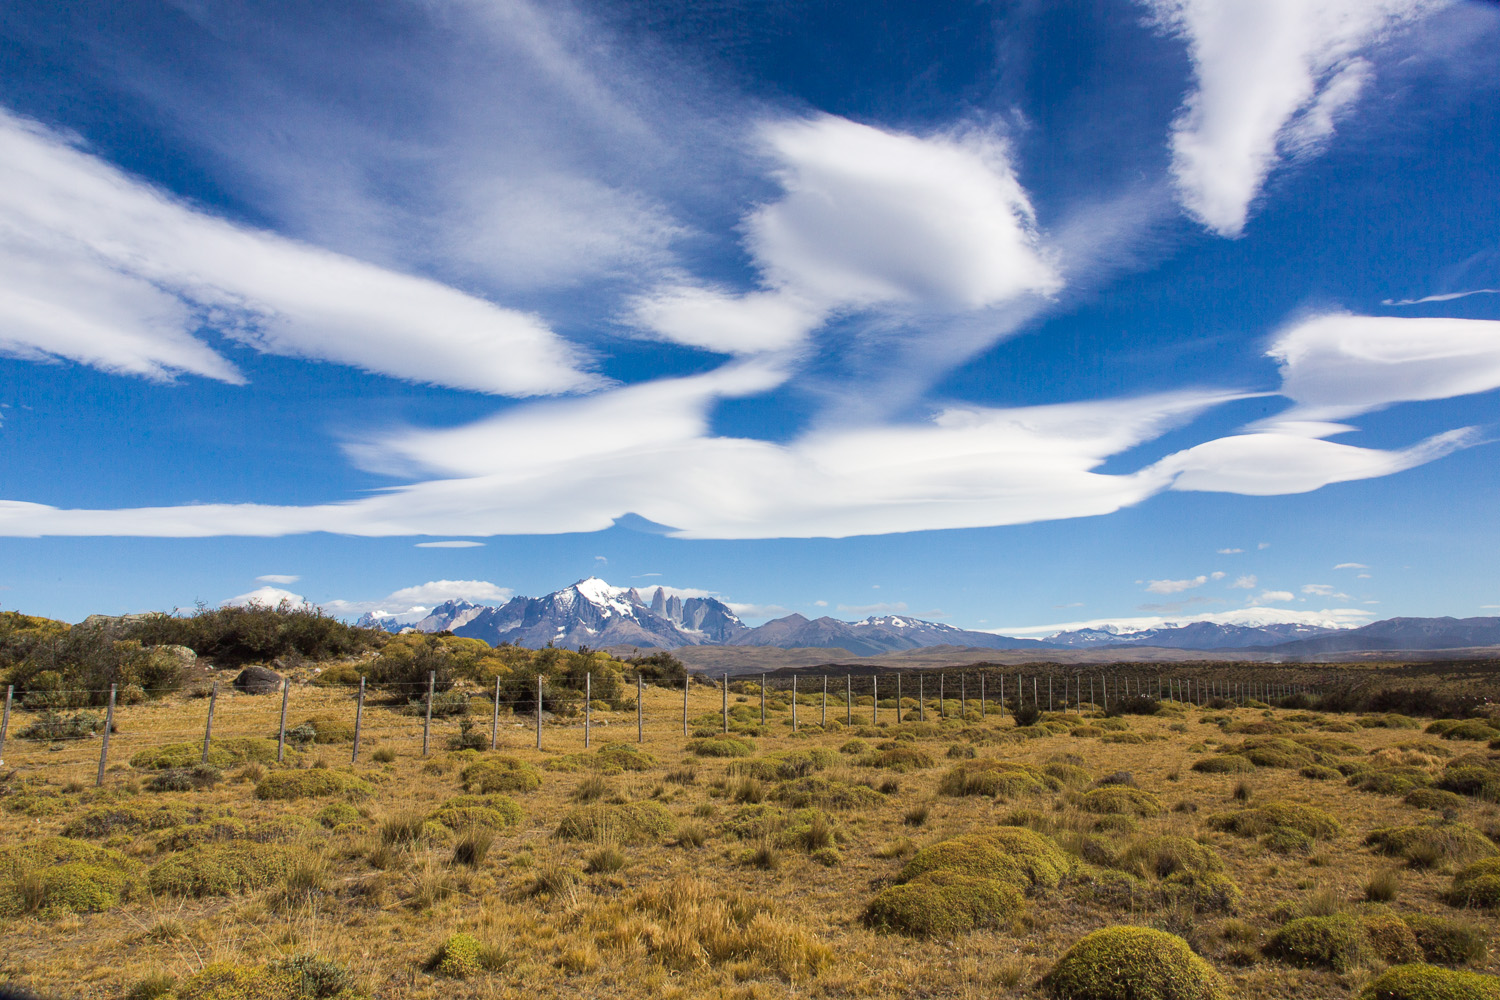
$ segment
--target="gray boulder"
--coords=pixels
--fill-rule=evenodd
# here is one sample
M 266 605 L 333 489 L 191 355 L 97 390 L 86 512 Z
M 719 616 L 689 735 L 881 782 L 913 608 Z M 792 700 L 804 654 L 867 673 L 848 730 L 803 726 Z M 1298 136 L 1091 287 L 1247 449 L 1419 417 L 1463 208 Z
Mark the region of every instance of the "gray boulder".
M 283 679 L 280 674 L 263 666 L 253 665 L 245 668 L 234 678 L 233 685 L 237 690 L 254 695 L 275 693 L 281 690 Z

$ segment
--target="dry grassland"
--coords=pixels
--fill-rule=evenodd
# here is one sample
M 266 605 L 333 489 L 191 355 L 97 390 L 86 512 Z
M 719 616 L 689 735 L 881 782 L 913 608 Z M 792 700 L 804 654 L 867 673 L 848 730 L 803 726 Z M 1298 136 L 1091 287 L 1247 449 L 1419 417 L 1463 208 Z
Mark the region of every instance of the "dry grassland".
M 349 742 L 305 745 L 287 762 L 230 762 L 213 773 L 172 772 L 190 789 L 154 791 L 150 754 L 171 743 L 200 743 L 207 701 L 188 697 L 118 709 L 104 786 L 94 789 L 99 739 L 52 744 L 17 739 L 30 713 L 13 714 L 0 789 L 0 844 L 14 855 L 60 834 L 111 852 L 120 903 L 38 876 L 36 858 L 2 862 L 0 979 L 54 997 L 299 995 L 255 971 L 311 956 L 347 970 L 324 991 L 371 997 L 1026 997 L 1046 995 L 1039 980 L 1075 941 L 1097 928 L 1131 923 L 1182 934 L 1225 980 L 1233 998 L 1351 998 L 1408 944 L 1386 945 L 1375 929 L 1389 916 L 1436 915 L 1484 938 L 1496 912 L 1449 905 L 1454 872 L 1495 849 L 1500 807 L 1472 793 L 1422 809 L 1404 799 L 1464 753 L 1495 769 L 1488 743 L 1441 738 L 1416 728 L 1361 727 L 1350 717 L 1248 708 L 1220 711 L 1173 707 L 1158 716 L 1071 720 L 1019 733 L 1009 716 L 898 724 L 892 702 L 870 727 L 868 697 L 853 727 L 819 728 L 816 703 L 800 706 L 801 732 L 777 700 L 750 757 L 716 757 L 688 751 L 736 749 L 683 736 L 681 691 L 647 688 L 645 741 L 637 747 L 635 712 L 596 712 L 589 752 L 579 720 L 546 724 L 540 752 L 529 719 L 502 715 L 498 751 L 448 751 L 454 720 L 434 720 L 431 754 L 421 757 L 421 719 L 367 703 L 359 763 L 351 764 Z M 922 847 L 1010 824 L 1025 825 L 1057 844 L 1062 874 L 1025 883 L 973 931 L 922 937 L 869 926 L 866 909 Z M 1276 935 L 1294 917 L 1343 913 L 1373 929 L 1352 957 L 1304 966 Z M 280 698 L 220 692 L 213 746 L 273 756 Z M 1193 764 L 1258 739 L 1256 728 L 1331 741 L 1306 750 L 1319 761 L 1203 772 Z M 1464 846 L 1396 844 L 1407 857 L 1382 854 L 1366 838 L 1376 828 L 1413 826 L 1452 833 L 1459 823 L 1479 832 Z M 296 686 L 288 723 L 322 714 L 353 721 L 348 692 Z M 1208 878 L 1169 880 L 1186 846 L 1194 843 L 1238 892 Z M 694 685 L 690 716 L 719 712 L 719 690 Z M 1471 951 L 1452 961 L 1497 974 L 1496 956 Z M 1300 805 L 1323 811 L 1337 826 L 1322 830 L 1296 819 Z M 731 694 L 730 704 L 759 722 L 759 699 Z M 473 768 L 498 757 L 528 763 L 529 767 Z M 479 730 L 488 738 L 491 714 L 475 702 Z M 92 877 L 83 862 L 53 879 Z M 304 996 L 323 988 L 303 974 Z

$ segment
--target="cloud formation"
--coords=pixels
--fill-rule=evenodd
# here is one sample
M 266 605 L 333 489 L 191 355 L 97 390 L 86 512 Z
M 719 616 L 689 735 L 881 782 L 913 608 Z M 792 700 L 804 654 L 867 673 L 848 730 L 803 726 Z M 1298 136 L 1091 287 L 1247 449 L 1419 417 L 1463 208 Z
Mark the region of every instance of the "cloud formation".
M 270 574 L 255 577 L 256 582 L 265 584 L 284 585 L 289 585 L 297 582 L 302 578 L 298 575 Z
M 465 600 L 480 604 L 503 604 L 513 596 L 512 589 L 481 580 L 438 580 L 399 589 L 381 599 L 361 601 L 337 599 L 322 602 L 321 607 L 333 614 L 345 617 L 352 617 L 370 613 L 380 616 L 394 616 L 411 620 L 419 618 L 437 605 L 449 600 Z
M 1366 624 L 1375 616 L 1364 609 L 1337 608 L 1315 611 L 1256 606 L 1221 612 L 1193 612 L 1190 619 L 1169 617 L 1158 615 L 1121 618 L 1109 618 L 1049 624 L 1020 626 L 985 630 L 999 635 L 1040 638 L 1060 632 L 1101 627 L 1111 625 L 1127 631 L 1179 625 L 1200 621 L 1223 624 L 1251 626 L 1291 623 L 1333 628 L 1352 627 Z M 1282 592 L 1268 592 L 1272 601 L 1291 600 L 1294 595 Z
M 233 362 L 198 334 L 209 328 L 227 341 L 268 354 L 332 362 L 404 380 L 520 397 L 580 390 L 596 385 L 574 350 L 535 316 L 503 308 L 430 280 L 396 272 L 207 215 L 124 174 L 52 132 L 0 109 L 0 352 L 34 360 L 61 359 L 163 382 L 187 374 L 243 385 L 245 378 Z
M 1172 170 L 1184 209 L 1206 227 L 1225 236 L 1239 236 L 1267 175 L 1285 158 L 1314 154 L 1334 133 L 1338 118 L 1353 106 L 1375 72 L 1367 51 L 1400 26 L 1446 5 L 1447 0 L 1141 0 L 1152 10 L 1160 27 L 1184 38 L 1193 66 L 1196 86 L 1186 99 L 1171 132 Z
M 1169 594 L 1178 593 L 1204 585 L 1210 579 L 1205 575 L 1200 575 L 1194 578 L 1178 580 L 1153 580 L 1148 582 L 1146 592 L 1160 594 Z
M 303 596 L 274 586 L 264 586 L 252 591 L 222 601 L 220 606 L 233 606 L 246 607 L 254 605 L 273 608 L 278 606 L 284 601 L 295 607 L 309 604 Z

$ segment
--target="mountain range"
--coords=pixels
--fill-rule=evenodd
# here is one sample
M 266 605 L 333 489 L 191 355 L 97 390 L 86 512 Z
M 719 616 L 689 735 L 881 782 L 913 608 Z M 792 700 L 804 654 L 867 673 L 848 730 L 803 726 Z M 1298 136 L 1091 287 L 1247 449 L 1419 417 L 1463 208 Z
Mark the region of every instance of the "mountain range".
M 538 649 L 546 645 L 672 649 L 693 646 L 734 646 L 841 650 L 858 657 L 940 646 L 1001 650 L 1074 650 L 1148 648 L 1188 650 L 1256 650 L 1293 656 L 1345 651 L 1426 650 L 1500 646 L 1500 618 L 1393 618 L 1357 628 L 1268 621 L 1251 624 L 1229 624 L 1201 621 L 1134 630 L 1111 626 L 1062 631 L 1037 641 L 968 630 L 902 615 L 873 616 L 853 622 L 794 614 L 749 627 L 724 603 L 712 597 L 683 598 L 658 586 L 648 597 L 636 588 L 615 587 L 598 578 L 589 578 L 540 598 L 517 597 L 498 607 L 460 600 L 444 602 L 415 622 L 403 622 L 391 615 L 366 614 L 357 624 L 394 631 L 448 632 L 498 645 L 506 642 Z

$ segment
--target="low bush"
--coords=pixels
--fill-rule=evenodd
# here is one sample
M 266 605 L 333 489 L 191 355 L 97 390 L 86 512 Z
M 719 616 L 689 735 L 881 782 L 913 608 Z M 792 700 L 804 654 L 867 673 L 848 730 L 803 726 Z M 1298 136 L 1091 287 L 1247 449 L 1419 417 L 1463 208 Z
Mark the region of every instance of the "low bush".
M 1119 814 L 1134 815 L 1146 818 L 1158 816 L 1167 810 L 1153 793 L 1123 785 L 1110 785 L 1091 790 L 1081 797 L 1080 805 L 1088 812 L 1103 814 Z
M 1462 868 L 1455 874 L 1446 898 L 1451 905 L 1461 907 L 1477 907 L 1491 909 L 1500 909 L 1500 858 L 1491 857 L 1472 863 Z
M 518 758 L 501 756 L 477 761 L 464 767 L 460 773 L 461 784 L 465 791 L 474 794 L 490 794 L 504 792 L 521 792 L 530 791 L 540 787 L 542 780 L 540 773 L 530 764 Z
M 1219 773 L 1236 774 L 1253 772 L 1256 768 L 1255 764 L 1246 757 L 1236 754 L 1220 754 L 1201 759 L 1193 763 L 1192 770 L 1202 773 L 1218 774 Z
M 1040 985 L 1057 1000 L 1226 1000 L 1229 994 L 1223 979 L 1178 936 L 1145 927 L 1123 926 L 1097 929 L 1074 944 L 1043 977 Z
M 674 824 L 670 815 L 662 806 L 654 802 L 636 802 L 632 803 L 596 803 L 575 808 L 565 815 L 557 829 L 557 835 L 564 839 L 624 843 L 641 843 L 659 840 L 671 832 Z
M 1301 768 L 1299 772 L 1302 777 L 1314 780 L 1332 780 L 1340 778 L 1341 774 L 1337 769 L 1323 765 L 1312 764 Z
M 703 757 L 731 758 L 748 757 L 754 755 L 754 746 L 744 740 L 726 736 L 715 736 L 690 740 L 686 747 L 687 751 Z
M 1340 973 L 1348 972 L 1367 963 L 1372 954 L 1363 923 L 1346 913 L 1326 916 L 1310 916 L 1293 920 L 1282 927 L 1272 937 L 1265 948 L 1266 954 L 1291 964 L 1306 967 L 1326 967 Z
M 1390 967 L 1370 982 L 1359 995 L 1358 1000 L 1500 1000 L 1500 977 L 1471 972 L 1452 970 L 1430 965 L 1414 963 Z
M 1455 761 L 1448 766 L 1438 778 L 1435 783 L 1438 788 L 1462 795 L 1475 797 L 1489 802 L 1500 802 L 1500 768 Z
M 39 741 L 50 741 L 89 738 L 103 731 L 104 716 L 87 712 L 76 712 L 68 716 L 51 710 L 44 712 L 23 728 L 16 732 L 16 736 L 21 739 Z
M 307 717 L 304 721 L 287 731 L 287 742 L 299 744 L 327 744 L 352 743 L 354 738 L 354 727 L 352 719 L 345 719 L 330 713 L 323 713 Z
M 196 821 L 202 814 L 177 805 L 146 806 L 131 804 L 122 804 L 94 808 L 68 823 L 62 831 L 63 836 L 73 838 L 102 838 L 122 834 L 136 834 L 167 829 Z
M 348 803 L 331 803 L 320 810 L 314 817 L 316 821 L 326 829 L 333 829 L 339 826 L 359 822 L 362 817 L 358 810 Z
M 914 770 L 927 769 L 935 766 L 936 762 L 928 753 L 912 746 L 898 746 L 880 752 L 861 762 L 867 766 L 882 768 L 903 773 Z
M 458 979 L 465 979 L 484 971 L 480 961 L 482 946 L 478 940 L 466 933 L 457 933 L 448 937 L 426 963 L 427 970 L 441 976 Z
M 1466 800 L 1455 793 L 1433 788 L 1421 788 L 1410 791 L 1402 800 L 1413 807 L 1441 812 L 1457 811 L 1467 804 Z
M 276 762 L 277 745 L 274 739 L 244 738 L 225 738 L 211 741 L 207 764 L 221 769 L 249 762 L 268 764 Z M 201 762 L 203 757 L 203 743 L 197 742 L 171 744 L 139 751 L 130 758 L 129 764 L 136 769 L 181 769 L 193 767 Z
M 1488 953 L 1489 933 L 1485 927 L 1471 921 L 1431 915 L 1411 914 L 1404 918 L 1411 929 L 1426 961 L 1443 965 L 1460 965 L 1483 966 Z
M 110 909 L 129 898 L 136 884 L 139 865 L 119 852 L 67 837 L 42 837 L 0 849 L 0 916 L 14 916 L 29 913 L 98 912 Z
M 1328 840 L 1343 834 L 1343 827 L 1333 816 L 1315 807 L 1277 802 L 1273 802 L 1262 806 L 1249 808 L 1234 813 L 1211 816 L 1207 822 L 1210 827 L 1246 837 L 1265 836 L 1280 827 L 1298 831 L 1315 840 Z
M 322 797 L 338 795 L 354 798 L 368 796 L 372 791 L 371 786 L 357 777 L 341 772 L 320 768 L 314 769 L 278 771 L 270 773 L 257 784 L 255 790 L 256 797 L 263 800 L 292 800 L 308 797 Z
M 147 885 L 154 894 L 187 897 L 227 896 L 265 887 L 285 879 L 305 852 L 282 845 L 266 845 L 244 842 L 199 845 L 172 855 L 153 866 L 147 874 Z
M 495 830 L 505 829 L 519 823 L 523 815 L 521 807 L 511 799 L 502 795 L 493 794 L 489 795 L 466 795 L 448 799 L 427 818 L 457 833 L 472 828 Z
M 979 795 L 1008 798 L 1028 794 L 1038 794 L 1061 789 L 1061 782 L 1046 775 L 1032 765 L 992 758 L 979 758 L 960 763 L 949 769 L 938 782 L 937 790 L 939 794 L 951 796 Z
M 876 809 L 885 801 L 880 793 L 867 786 L 824 777 L 820 774 L 780 783 L 771 793 L 770 798 L 794 808 L 817 807 L 827 809 L 846 810 Z
M 1500 848 L 1472 826 L 1458 823 L 1435 823 L 1437 824 L 1378 828 L 1368 834 L 1365 841 L 1383 854 L 1401 857 L 1414 867 L 1424 868 L 1437 867 L 1447 863 L 1464 863 L 1500 854 Z

